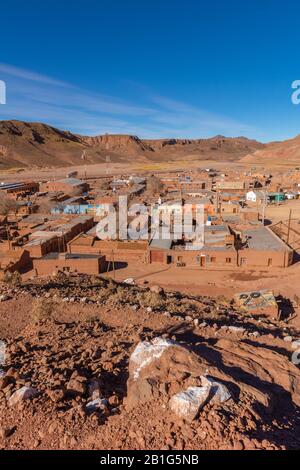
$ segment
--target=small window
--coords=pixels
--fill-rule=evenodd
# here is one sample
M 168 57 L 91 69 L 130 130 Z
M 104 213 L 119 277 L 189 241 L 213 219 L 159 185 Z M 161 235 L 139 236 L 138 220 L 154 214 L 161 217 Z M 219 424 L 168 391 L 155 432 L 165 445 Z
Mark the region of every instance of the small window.
M 211 257 L 210 259 L 211 263 L 216 263 L 216 257 Z
M 177 257 L 178 262 L 182 262 L 183 261 L 183 257 L 182 256 L 178 256 L 178 259 Z
M 226 258 L 226 263 L 229 264 L 230 264 L 232 260 L 230 259 L 232 258 Z

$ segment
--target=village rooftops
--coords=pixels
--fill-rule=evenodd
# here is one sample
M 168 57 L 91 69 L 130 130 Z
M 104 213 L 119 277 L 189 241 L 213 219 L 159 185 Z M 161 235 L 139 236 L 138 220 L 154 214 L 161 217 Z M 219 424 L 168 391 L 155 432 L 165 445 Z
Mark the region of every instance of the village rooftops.
M 173 240 L 169 239 L 164 239 L 158 238 L 160 239 L 155 239 L 153 238 L 150 242 L 149 244 L 149 248 L 152 249 L 157 249 L 170 250 L 173 242 Z
M 272 251 L 270 250 L 279 251 L 284 251 L 290 248 L 267 227 L 261 227 L 256 229 L 248 229 L 243 232 L 244 237 L 247 237 L 247 244 L 249 249 L 265 251 Z
M 99 254 L 95 254 L 91 253 L 92 254 L 81 253 L 77 254 L 71 253 L 65 253 L 51 252 L 43 256 L 43 259 L 55 260 L 56 259 L 93 259 L 98 258 L 102 255 Z
M 75 186 L 80 186 L 84 184 L 84 182 L 76 178 L 65 178 L 57 181 L 58 183 L 69 184 L 72 186 L 77 187 Z

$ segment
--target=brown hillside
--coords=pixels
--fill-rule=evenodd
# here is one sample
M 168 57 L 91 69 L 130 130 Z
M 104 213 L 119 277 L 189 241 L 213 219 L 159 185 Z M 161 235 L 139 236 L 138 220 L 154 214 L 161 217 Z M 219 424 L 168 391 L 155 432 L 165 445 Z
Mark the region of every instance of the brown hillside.
M 60 166 L 77 165 L 82 163 L 82 152 L 86 150 L 85 163 L 105 162 L 105 156 L 110 155 L 115 162 L 129 162 L 132 157 L 135 162 L 176 160 L 186 156 L 195 158 L 216 160 L 235 161 L 264 147 L 262 143 L 242 137 L 230 138 L 219 136 L 208 139 L 169 139 L 143 140 L 135 136 L 125 135 L 101 135 L 93 137 L 77 135 L 67 131 L 63 131 L 42 123 L 30 123 L 18 121 L 0 121 L 0 168 Z
M 265 146 L 265 147 L 247 155 L 241 159 L 241 162 L 250 163 L 260 163 L 273 164 L 286 162 L 287 163 L 293 163 L 300 166 L 300 136 L 295 137 L 295 138 L 280 142 L 273 142 Z

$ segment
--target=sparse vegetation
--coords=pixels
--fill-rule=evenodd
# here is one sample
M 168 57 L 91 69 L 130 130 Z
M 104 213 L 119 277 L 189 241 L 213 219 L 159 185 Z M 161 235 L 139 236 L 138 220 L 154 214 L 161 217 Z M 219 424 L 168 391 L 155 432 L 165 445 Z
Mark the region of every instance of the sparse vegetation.
M 9 215 L 11 213 L 16 213 L 18 206 L 17 202 L 13 199 L 9 197 L 5 194 L 1 194 L 0 192 L 0 215 L 5 216 Z
M 19 286 L 21 283 L 21 276 L 19 272 L 17 271 L 12 272 L 8 271 L 4 274 L 3 281 L 4 282 L 12 286 Z
M 31 314 L 32 318 L 33 321 L 37 323 L 42 322 L 53 319 L 53 313 L 55 310 L 56 306 L 56 302 L 52 299 L 36 299 L 33 306 Z

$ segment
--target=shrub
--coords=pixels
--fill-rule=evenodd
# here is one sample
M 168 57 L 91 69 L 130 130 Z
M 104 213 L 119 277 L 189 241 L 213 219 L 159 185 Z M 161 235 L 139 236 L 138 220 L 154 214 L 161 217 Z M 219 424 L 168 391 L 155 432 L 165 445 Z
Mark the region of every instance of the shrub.
M 53 319 L 53 313 L 57 305 L 56 302 L 51 299 L 37 299 L 34 303 L 32 310 L 32 319 L 36 322 L 42 322 Z

